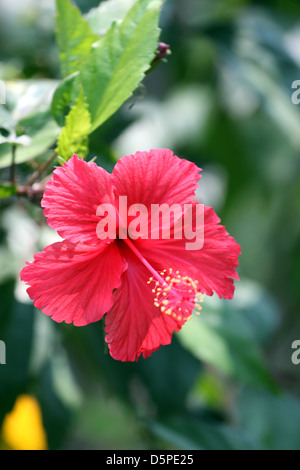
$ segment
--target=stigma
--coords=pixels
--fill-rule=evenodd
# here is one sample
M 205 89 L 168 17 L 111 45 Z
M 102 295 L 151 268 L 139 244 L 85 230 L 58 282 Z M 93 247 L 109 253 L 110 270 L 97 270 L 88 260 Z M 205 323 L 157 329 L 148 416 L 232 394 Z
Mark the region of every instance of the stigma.
M 161 312 L 172 317 L 180 322 L 185 322 L 190 320 L 193 311 L 199 315 L 202 308 L 203 296 L 199 291 L 199 281 L 195 280 L 188 276 L 182 276 L 179 271 L 175 271 L 171 268 L 166 269 L 159 273 L 160 281 L 155 277 L 151 277 L 148 282 L 148 284 L 152 284 L 152 292 L 154 295 L 154 305 L 161 310 Z

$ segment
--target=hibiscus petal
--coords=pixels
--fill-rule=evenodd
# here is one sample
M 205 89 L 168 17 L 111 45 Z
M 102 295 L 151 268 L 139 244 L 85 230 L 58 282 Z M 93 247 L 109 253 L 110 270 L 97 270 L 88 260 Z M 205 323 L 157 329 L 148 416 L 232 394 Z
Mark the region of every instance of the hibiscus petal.
M 67 239 L 73 243 L 98 244 L 102 243 L 96 235 L 97 224 L 100 219 L 96 214 L 98 205 L 106 203 L 114 203 L 113 189 L 111 183 L 111 175 L 101 168 L 92 162 L 86 162 L 74 155 L 64 166 L 55 170 L 51 180 L 47 185 L 41 204 L 44 209 L 43 213 L 48 218 L 47 222 L 49 226 L 57 231 L 61 237 Z
M 116 244 L 113 243 L 99 247 L 91 247 L 83 245 L 77 245 L 64 241 L 47 246 L 44 251 L 36 254 L 32 263 L 28 263 L 21 272 L 21 280 L 25 282 L 30 286 L 27 290 L 28 294 L 38 309 L 42 309 L 45 314 L 51 316 L 54 321 L 72 323 L 76 326 L 83 326 L 101 319 L 104 314 L 113 306 L 113 290 L 120 286 L 120 278 L 122 271 L 125 267 Z
M 224 226 L 219 225 L 220 220 L 212 208 L 204 206 L 204 243 L 202 248 L 198 250 L 186 250 L 186 244 L 191 242 L 185 238 L 179 239 L 173 239 L 171 231 L 171 239 L 147 240 L 137 240 L 136 245 L 139 251 L 145 258 L 155 269 L 160 270 L 168 268 L 172 268 L 199 281 L 199 289 L 203 294 L 210 295 L 214 292 L 221 298 L 232 299 L 235 290 L 233 279 L 239 279 L 236 270 L 238 266 L 238 257 L 241 253 L 240 247 L 236 242 L 234 238 L 229 235 Z M 195 224 L 195 220 L 193 220 L 193 227 Z
M 121 279 L 121 287 L 114 292 L 114 304 L 112 308 L 105 317 L 105 322 L 106 326 L 105 331 L 107 333 L 106 340 L 112 357 L 117 360 L 126 361 L 136 361 L 142 353 L 144 358 L 148 357 L 162 345 L 166 345 L 171 343 L 172 335 L 174 331 L 179 331 L 184 323 L 178 321 L 167 315 L 162 313 L 159 308 L 154 306 L 154 295 L 151 288 L 147 282 L 151 274 L 128 248 L 124 247 L 122 250 L 128 264 L 128 269 L 123 272 Z
M 165 149 L 161 149 L 148 152 L 138 152 L 134 155 L 122 157 L 116 164 L 112 174 L 112 181 L 119 195 L 128 197 L 128 206 L 138 203 L 143 204 L 148 208 L 153 204 L 161 204 L 166 203 L 170 205 L 175 204 L 192 202 L 195 198 L 195 191 L 200 177 L 199 173 L 200 169 L 193 163 L 175 156 L 172 151 Z

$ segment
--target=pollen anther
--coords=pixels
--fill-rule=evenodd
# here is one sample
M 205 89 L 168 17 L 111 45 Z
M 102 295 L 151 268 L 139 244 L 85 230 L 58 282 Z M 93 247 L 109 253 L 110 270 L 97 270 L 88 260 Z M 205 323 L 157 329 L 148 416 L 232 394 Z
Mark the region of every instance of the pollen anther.
M 158 281 L 154 277 L 148 281 L 148 283 L 153 281 L 155 285 L 151 292 L 155 294 L 154 305 L 160 309 L 162 313 L 170 316 L 180 322 L 187 322 L 191 317 L 193 309 L 198 316 L 202 308 L 200 304 L 203 302 L 203 296 L 199 291 L 199 281 L 185 275 L 180 275 L 180 271 L 170 268 L 161 271 L 159 277 L 162 281 Z

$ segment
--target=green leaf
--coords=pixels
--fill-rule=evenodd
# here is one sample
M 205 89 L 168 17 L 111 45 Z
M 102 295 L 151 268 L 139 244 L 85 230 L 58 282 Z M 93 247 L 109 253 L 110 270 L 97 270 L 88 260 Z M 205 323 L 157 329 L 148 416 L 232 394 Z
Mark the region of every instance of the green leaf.
M 120 26 L 114 23 L 107 33 L 95 46 L 92 50 L 80 73 L 80 79 L 92 118 L 92 130 L 94 130 L 110 117 L 131 95 L 143 78 L 155 55 L 159 33 L 158 24 L 161 1 L 145 0 L 139 0 L 129 12 Z
M 300 446 L 300 401 L 296 396 L 286 393 L 277 395 L 271 394 L 265 391 L 245 388 L 239 394 L 237 401 L 238 408 L 237 417 L 239 423 L 246 431 L 250 433 L 262 442 L 268 449 L 275 450 L 299 450 Z
M 185 450 L 205 450 L 197 441 L 193 435 L 191 439 L 182 432 L 173 429 L 168 425 L 153 421 L 148 423 L 148 427 L 153 434 L 162 440 L 169 445 L 178 449 Z
M 16 165 L 33 159 L 46 153 L 49 148 L 55 141 L 59 133 L 59 129 L 54 121 L 48 121 L 44 126 L 37 130 L 31 130 L 31 139 L 32 137 L 31 145 L 27 147 L 19 147 L 16 152 Z M 11 165 L 11 144 L 4 144 L 0 146 L 0 169 Z
M 136 420 L 135 415 L 121 400 L 117 400 L 113 394 L 109 395 L 109 400 L 99 400 L 96 393 L 94 397 L 90 395 L 88 400 L 85 400 L 77 414 L 78 417 L 77 422 L 76 436 L 89 442 L 90 448 L 99 448 L 99 443 L 101 443 L 101 447 L 107 450 L 118 449 L 126 449 L 130 448 L 139 449 L 144 448 L 143 435 L 140 428 L 140 423 Z
M 57 42 L 59 49 L 62 74 L 64 78 L 73 73 L 79 70 L 83 63 L 86 59 L 90 52 L 92 44 L 98 40 L 98 36 L 93 33 L 87 21 L 82 16 L 78 8 L 73 5 L 69 0 L 56 0 L 57 10 L 57 30 L 56 32 Z
M 137 365 L 141 378 L 153 400 L 159 410 L 160 415 L 172 414 L 176 408 L 184 409 L 187 397 L 202 369 L 201 363 L 180 345 L 174 337 L 171 345 L 162 348 L 146 360 L 141 359 Z M 180 371 L 180 381 L 179 376 L 178 371 Z
M 161 0 L 139 0 L 128 13 L 120 25 L 114 22 L 103 38 L 92 48 L 82 63 L 80 75 L 76 70 L 59 85 L 54 95 L 52 105 L 52 115 L 59 125 L 63 126 L 65 122 L 65 117 L 78 96 L 81 83 L 88 104 L 92 122 L 91 132 L 97 128 L 113 114 L 131 95 L 145 75 L 155 55 L 159 33 L 158 23 Z M 118 17 L 120 21 L 130 6 L 129 0 L 121 9 Z M 117 7 L 118 2 L 114 2 L 110 7 L 102 5 L 105 11 L 113 11 L 113 7 Z M 96 11 L 90 17 L 98 17 L 100 9 Z
M 66 124 L 61 133 L 58 140 L 58 144 L 56 150 L 57 154 L 66 161 L 74 154 L 77 154 L 83 158 L 88 154 L 88 137 L 91 127 L 91 123 L 90 114 L 84 97 L 82 91 L 79 96 L 66 119 Z
M 41 406 L 43 421 L 47 436 L 48 445 L 50 449 L 56 449 L 61 446 L 65 438 L 70 425 L 71 417 L 71 409 L 63 402 L 55 389 L 53 370 L 54 365 L 49 360 L 38 377 L 37 388 L 37 397 Z
M 7 82 L 7 91 L 8 97 L 13 104 L 12 116 L 16 123 L 16 127 L 21 127 L 17 124 L 25 119 L 31 119 L 35 116 L 45 115 L 49 115 L 50 106 L 51 104 L 54 91 L 59 82 L 57 80 L 47 79 L 32 79 L 28 80 L 22 80 Z
M 277 386 L 270 375 L 267 367 L 259 344 L 259 340 L 256 336 L 253 321 L 249 319 L 248 312 L 241 308 L 237 310 L 232 301 L 232 303 L 206 297 L 203 306 L 203 311 L 200 318 L 194 318 L 186 324 L 178 336 L 178 338 L 185 347 L 199 359 L 211 365 L 225 375 L 245 383 L 258 385 L 273 391 L 277 390 Z
M 153 421 L 148 423 L 149 429 L 157 436 L 162 439 L 168 444 L 178 449 L 187 450 L 258 450 L 262 448 L 261 444 L 245 433 L 240 429 L 221 423 L 203 416 L 198 417 L 186 415 L 186 416 L 175 416 L 161 422 Z
M 28 138 L 32 139 L 29 146 L 18 146 L 16 153 L 16 164 L 22 163 L 40 156 L 45 155 L 49 148 L 53 145 L 59 134 L 60 129 L 53 120 L 50 111 L 50 107 L 52 100 L 53 92 L 57 84 L 57 80 L 19 80 L 21 81 L 7 83 L 7 91 L 10 101 L 16 103 L 11 114 L 15 124 L 10 133 L 9 139 L 16 134 L 20 136 L 16 142 L 14 138 L 10 141 L 20 144 L 28 143 Z M 8 143 L 3 143 L 0 147 L 0 169 L 11 165 L 11 145 Z
M 103 36 L 108 30 L 111 26 L 113 22 L 119 22 L 123 20 L 128 12 L 132 7 L 135 4 L 136 0 L 110 0 L 102 2 L 97 8 L 92 8 L 86 16 L 86 19 L 89 23 L 93 31 L 99 35 L 99 36 Z
M 16 123 L 11 114 L 4 106 L 0 106 L 0 130 L 4 128 L 7 132 L 12 131 L 15 129 Z
M 17 188 L 15 184 L 7 183 L 0 183 L 0 199 L 10 198 L 11 197 L 17 194 Z
M 0 412 L 0 425 L 6 413 L 10 411 L 17 396 L 23 392 L 29 376 L 29 367 L 30 357 L 33 335 L 33 324 L 34 320 L 33 311 L 33 305 L 20 303 L 14 300 L 11 281 L 1 286 L 1 297 L 2 301 L 0 311 L 0 318 L 5 320 L 4 328 L 1 329 L 1 340 L 6 344 L 6 364 L 0 366 L 0 401 L 1 405 Z M 8 289 L 4 289 L 7 285 Z
M 54 93 L 51 108 L 51 112 L 53 117 L 56 121 L 60 127 L 64 127 L 65 123 L 65 119 L 67 115 L 68 115 L 78 96 L 80 91 L 79 72 L 75 72 L 75 73 L 62 80 L 57 88 Z

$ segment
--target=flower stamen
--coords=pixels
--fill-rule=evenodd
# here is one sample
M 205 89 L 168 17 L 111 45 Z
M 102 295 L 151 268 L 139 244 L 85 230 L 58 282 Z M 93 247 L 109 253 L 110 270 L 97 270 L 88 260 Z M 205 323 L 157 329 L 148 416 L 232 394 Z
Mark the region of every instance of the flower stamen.
M 179 271 L 173 272 L 172 267 L 168 270 L 164 270 L 160 272 L 162 282 L 154 281 L 153 277 L 149 279 L 148 284 L 154 282 L 154 287 L 151 292 L 155 294 L 154 303 L 155 307 L 159 308 L 165 314 L 171 316 L 181 322 L 182 321 L 187 322 L 191 317 L 192 311 L 195 310 L 196 315 L 200 315 L 202 308 L 201 304 L 204 298 L 199 291 L 199 281 L 195 280 L 188 276 L 181 276 Z

